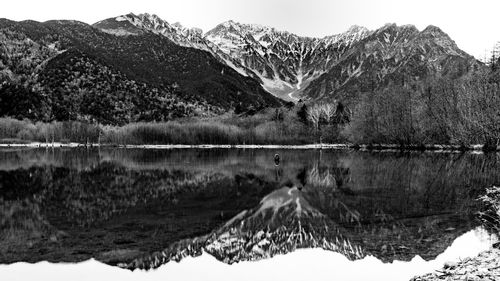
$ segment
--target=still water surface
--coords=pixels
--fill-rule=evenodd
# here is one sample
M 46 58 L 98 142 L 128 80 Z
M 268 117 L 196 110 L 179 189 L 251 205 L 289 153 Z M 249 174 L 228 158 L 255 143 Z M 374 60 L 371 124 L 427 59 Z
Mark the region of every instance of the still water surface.
M 263 260 L 301 248 L 320 248 L 339 253 L 352 261 L 372 255 L 383 262 L 410 261 L 417 255 L 426 260 L 433 260 L 441 254 L 460 236 L 480 226 L 476 213 L 484 207 L 477 199 L 487 187 L 500 182 L 500 161 L 497 154 L 366 152 L 339 150 L 191 149 L 179 150 L 129 149 L 6 149 L 0 150 L 0 263 L 5 264 L 21 261 L 79 262 L 92 258 L 113 265 L 129 268 L 155 268 L 167 262 L 207 253 L 228 264 L 248 260 Z M 280 155 L 279 165 L 273 160 L 276 153 Z

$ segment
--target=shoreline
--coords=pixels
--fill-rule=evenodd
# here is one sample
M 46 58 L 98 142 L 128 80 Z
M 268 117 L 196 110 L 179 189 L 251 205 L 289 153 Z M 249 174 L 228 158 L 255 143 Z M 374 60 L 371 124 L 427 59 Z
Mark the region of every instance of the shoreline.
M 491 149 L 485 150 L 483 145 L 471 145 L 467 146 L 453 145 L 427 145 L 421 146 L 415 145 L 403 146 L 395 144 L 328 144 L 324 143 L 320 144 L 288 145 L 281 145 L 273 144 L 259 145 L 235 144 L 237 145 L 223 144 L 218 145 L 212 144 L 200 144 L 196 145 L 178 144 L 140 144 L 142 145 L 130 144 L 90 143 L 67 143 L 55 142 L 51 143 L 39 142 L 28 142 L 24 143 L 0 143 L 0 148 L 79 148 L 106 147 L 132 149 L 230 149 L 234 148 L 239 149 L 340 149 L 350 149 L 362 151 L 414 151 L 451 152 L 471 152 L 475 153 L 490 152 L 500 152 L 500 145 L 495 149 Z
M 464 259 L 455 263 L 447 263 L 443 268 L 436 271 L 412 278 L 411 281 L 431 281 L 448 280 L 452 281 L 457 280 L 498 280 L 500 277 L 500 264 L 499 260 L 500 256 L 500 250 L 496 248 L 481 252 L 478 256 Z

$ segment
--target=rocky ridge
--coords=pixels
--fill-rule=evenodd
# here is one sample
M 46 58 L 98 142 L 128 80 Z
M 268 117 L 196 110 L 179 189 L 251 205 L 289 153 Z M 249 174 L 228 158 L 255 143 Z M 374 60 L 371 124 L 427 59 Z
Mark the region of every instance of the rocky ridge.
M 201 49 L 209 52 L 218 59 L 243 75 L 252 77 L 260 82 L 265 89 L 276 96 L 287 100 L 308 99 L 349 99 L 353 92 L 367 91 L 393 83 L 402 83 L 421 80 L 431 76 L 439 75 L 456 78 L 481 68 L 481 64 L 471 56 L 462 51 L 449 36 L 437 27 L 431 25 L 420 32 L 414 25 L 398 26 L 394 24 L 388 24 L 376 30 L 369 30 L 365 27 L 353 26 L 345 32 L 322 38 L 303 37 L 284 31 L 279 31 L 274 28 L 255 24 L 243 24 L 232 21 L 224 22 L 203 34 L 201 30 L 184 28 L 179 24 L 170 24 L 155 15 L 145 14 L 136 15 L 128 14 L 94 24 L 98 29 L 119 35 L 131 35 L 146 31 L 163 35 L 179 45 Z M 113 22 L 117 27 L 111 30 L 109 22 Z M 130 31 L 129 25 L 135 26 L 134 30 Z

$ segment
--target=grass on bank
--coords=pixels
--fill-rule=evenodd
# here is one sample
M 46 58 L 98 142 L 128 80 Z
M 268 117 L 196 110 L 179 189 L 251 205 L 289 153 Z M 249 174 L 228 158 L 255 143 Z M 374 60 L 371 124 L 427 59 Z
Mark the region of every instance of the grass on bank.
M 291 119 L 295 118 L 291 113 L 281 120 L 273 120 L 269 118 L 270 112 L 264 112 L 251 116 L 242 118 L 231 116 L 225 116 L 209 119 L 188 119 L 176 121 L 134 123 L 121 126 L 105 126 L 74 121 L 54 122 L 49 123 L 37 122 L 32 122 L 28 120 L 18 120 L 10 118 L 0 118 L 0 143 L 22 143 L 31 141 L 42 142 L 59 142 L 66 143 L 70 142 L 85 143 L 120 144 L 185 144 L 189 145 L 206 144 L 305 144 L 317 142 L 313 129 L 306 125 Z M 323 138 L 325 142 L 338 140 L 332 136 Z
M 477 144 L 482 146 L 484 150 L 500 150 L 500 84 L 482 77 L 457 81 L 442 79 L 427 81 L 421 85 L 393 85 L 387 88 L 359 94 L 360 100 L 353 102 L 350 108 L 334 101 L 300 104 L 278 108 L 270 108 L 238 114 L 231 113 L 209 118 L 188 118 L 165 122 L 151 122 L 133 123 L 122 126 L 101 125 L 76 121 L 55 121 L 48 123 L 12 119 L 8 117 L 0 118 L 0 142 L 11 143 L 18 141 L 98 143 L 109 144 L 185 144 L 189 145 L 210 144 L 287 144 L 336 143 L 369 144 L 375 148 L 385 144 L 395 144 L 395 148 L 426 149 L 435 145 L 448 145 L 468 148 Z
M 267 114 L 242 118 L 236 118 L 232 116 L 225 116 L 208 119 L 186 119 L 177 121 L 132 123 L 122 126 L 106 126 L 75 121 L 33 122 L 29 120 L 19 120 L 11 118 L 0 118 L 0 144 L 26 144 L 32 142 L 50 143 L 54 142 L 65 143 L 95 143 L 117 145 L 158 145 L 173 144 L 196 145 L 208 144 L 217 145 L 235 145 L 239 144 L 256 145 L 274 144 L 279 145 L 298 145 L 318 143 L 343 143 L 360 144 L 367 144 L 368 149 L 381 149 L 396 148 L 419 150 L 439 149 L 442 144 L 428 143 L 405 144 L 397 143 L 392 145 L 376 142 L 357 142 L 356 133 L 352 133 L 353 127 L 349 125 L 340 130 L 334 126 L 324 126 L 321 130 L 321 141 L 318 134 L 318 130 L 313 127 L 293 119 L 293 113 L 285 115 L 284 120 L 273 120 L 268 118 Z M 464 150 L 470 149 L 474 145 L 468 144 L 452 144 L 444 143 L 443 147 L 457 147 Z

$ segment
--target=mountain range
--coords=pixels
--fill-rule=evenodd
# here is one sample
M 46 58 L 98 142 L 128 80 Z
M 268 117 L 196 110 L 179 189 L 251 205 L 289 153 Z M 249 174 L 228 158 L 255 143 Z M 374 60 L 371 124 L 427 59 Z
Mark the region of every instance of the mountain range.
M 376 30 L 371 31 L 364 27 L 352 26 L 346 32 L 322 38 L 303 37 L 269 27 L 252 24 L 242 24 L 232 21 L 227 21 L 204 33 L 199 29 L 188 29 L 177 23 L 172 25 L 155 15 L 145 14 L 137 15 L 130 14 L 105 20 L 92 25 L 106 32 L 118 35 L 135 35 L 147 31 L 163 35 L 179 45 L 205 50 L 243 75 L 252 77 L 259 81 L 267 91 L 283 99 L 295 100 L 299 98 L 336 98 L 352 91 L 366 90 L 389 81 L 422 79 L 430 75 L 441 75 L 455 77 L 464 75 L 472 70 L 480 68 L 480 63 L 459 48 L 449 36 L 436 26 L 429 26 L 420 32 L 414 25 L 398 26 L 394 24 L 388 24 Z
M 21 106 L 0 109 L 3 115 L 44 120 L 88 120 L 112 124 L 120 124 L 139 121 L 160 121 L 186 116 L 209 116 L 229 111 L 239 105 L 245 108 L 258 108 L 279 106 L 286 101 L 309 100 L 341 100 L 348 104 L 355 102 L 360 94 L 393 84 L 405 84 L 435 77 L 459 78 L 480 70 L 484 65 L 460 49 L 451 38 L 438 27 L 430 26 L 421 31 L 411 25 L 400 26 L 388 24 L 376 30 L 353 26 L 343 33 L 322 38 L 303 37 L 265 26 L 227 21 L 204 33 L 199 29 L 185 27 L 178 23 L 171 24 L 155 15 L 133 13 L 103 20 L 91 25 L 75 21 L 51 21 L 45 22 L 0 20 L 0 90 L 2 102 Z

